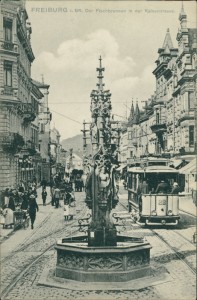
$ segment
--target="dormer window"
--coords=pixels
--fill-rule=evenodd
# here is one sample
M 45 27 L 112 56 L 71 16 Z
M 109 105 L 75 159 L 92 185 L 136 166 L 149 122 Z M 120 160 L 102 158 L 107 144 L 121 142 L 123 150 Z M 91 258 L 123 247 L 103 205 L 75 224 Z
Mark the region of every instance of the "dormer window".
M 4 37 L 5 41 L 10 42 L 12 42 L 12 20 L 10 19 L 4 18 L 3 23 L 4 33 Z

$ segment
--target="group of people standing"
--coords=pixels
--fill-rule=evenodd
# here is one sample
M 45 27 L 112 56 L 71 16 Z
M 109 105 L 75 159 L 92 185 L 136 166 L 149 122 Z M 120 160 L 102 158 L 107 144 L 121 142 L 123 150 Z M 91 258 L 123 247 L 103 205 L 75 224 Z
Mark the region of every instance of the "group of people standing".
M 65 220 L 72 220 L 74 216 L 76 213 L 76 204 L 74 192 L 72 185 L 72 183 L 67 180 L 63 180 L 60 182 L 56 182 L 56 183 L 51 189 L 51 195 L 52 199 L 51 204 L 57 208 L 60 206 L 60 200 L 63 199 L 64 205 L 64 216 Z
M 4 193 L 4 201 L 1 208 L 0 213 L 1 220 L 0 221 L 4 228 L 12 227 L 14 225 L 15 221 L 15 212 L 19 212 L 20 211 L 24 212 L 24 214 L 25 218 L 26 217 L 28 213 L 31 221 L 31 227 L 33 230 L 33 226 L 36 218 L 36 213 L 39 209 L 36 201 L 37 195 L 37 188 L 35 183 L 33 182 L 31 185 L 29 184 L 26 189 L 23 183 L 21 183 L 17 189 L 12 189 L 6 188 L 5 192 Z

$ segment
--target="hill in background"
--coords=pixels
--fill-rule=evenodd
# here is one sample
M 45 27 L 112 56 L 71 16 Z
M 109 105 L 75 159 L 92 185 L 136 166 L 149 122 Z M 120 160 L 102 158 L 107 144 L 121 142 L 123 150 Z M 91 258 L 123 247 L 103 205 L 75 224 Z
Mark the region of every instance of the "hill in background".
M 81 134 L 77 135 L 71 138 L 65 139 L 61 141 L 62 147 L 63 149 L 68 151 L 69 153 L 69 149 L 73 148 L 73 153 L 74 153 L 80 157 L 82 158 L 83 152 L 83 136 L 84 135 Z

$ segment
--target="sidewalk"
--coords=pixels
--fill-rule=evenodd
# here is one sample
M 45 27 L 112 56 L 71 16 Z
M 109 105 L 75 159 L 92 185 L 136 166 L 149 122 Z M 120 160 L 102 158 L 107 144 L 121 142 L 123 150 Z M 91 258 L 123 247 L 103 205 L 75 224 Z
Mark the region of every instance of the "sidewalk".
M 184 196 L 180 196 L 179 199 L 179 209 L 184 211 L 195 216 L 196 216 L 197 209 L 194 203 L 191 195 L 188 195 Z
M 42 196 L 41 197 L 42 189 L 40 186 L 37 190 L 37 195 L 38 195 L 37 199 L 37 203 L 39 207 L 39 212 L 37 213 L 36 220 L 36 225 L 35 229 L 44 219 L 47 215 L 48 208 L 47 207 L 49 204 L 50 206 L 51 200 L 50 187 L 48 187 L 46 188 L 47 194 L 46 206 L 43 207 Z M 22 232 L 20 231 L 22 230 L 26 237 L 26 233 L 25 232 L 29 231 L 30 225 L 26 230 L 22 228 L 21 228 L 14 230 L 14 226 L 11 228 L 4 229 L 2 224 L 1 226 L 0 224 L 0 243 L 5 239 L 7 238 L 15 232 L 18 231 Z M 47 212 L 46 210 L 45 208 L 47 208 Z

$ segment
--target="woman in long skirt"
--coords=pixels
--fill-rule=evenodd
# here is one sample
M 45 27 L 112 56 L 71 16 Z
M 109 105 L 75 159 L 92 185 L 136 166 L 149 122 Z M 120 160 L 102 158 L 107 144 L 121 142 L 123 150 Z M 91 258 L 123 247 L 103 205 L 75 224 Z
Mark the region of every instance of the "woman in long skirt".
M 3 227 L 4 229 L 5 221 L 5 217 L 3 213 L 3 209 L 0 209 L 0 224 L 4 226 Z
M 4 227 L 7 228 L 9 226 L 11 229 L 13 224 L 14 226 L 14 217 L 13 210 L 7 207 L 3 210 L 3 214 L 5 218 L 5 220 Z

